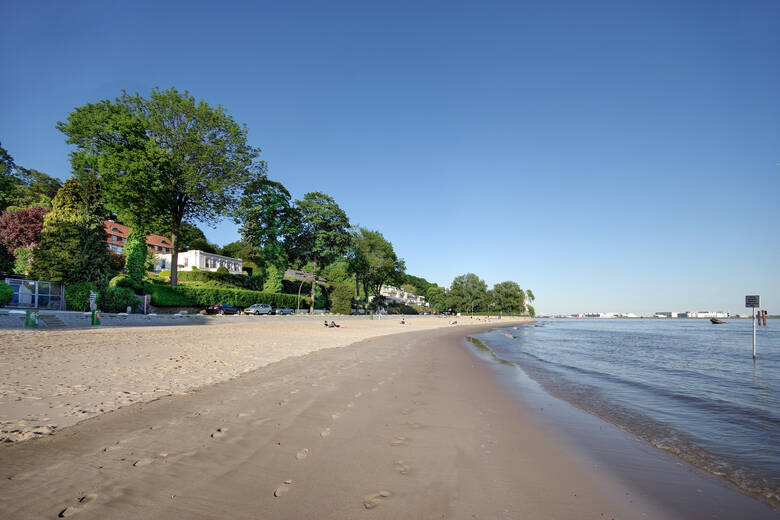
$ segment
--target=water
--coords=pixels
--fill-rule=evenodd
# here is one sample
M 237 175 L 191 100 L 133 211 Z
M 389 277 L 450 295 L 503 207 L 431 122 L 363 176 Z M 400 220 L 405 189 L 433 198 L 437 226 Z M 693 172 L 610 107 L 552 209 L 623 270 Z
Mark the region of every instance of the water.
M 752 357 L 752 320 L 731 320 L 725 325 L 712 325 L 709 320 L 631 319 L 589 320 L 557 319 L 536 321 L 535 325 L 496 330 L 476 336 L 501 360 L 518 365 L 549 392 L 609 421 L 713 474 L 724 477 L 748 494 L 758 495 L 778 507 L 780 503 L 780 329 L 780 320 L 771 320 L 758 330 L 758 361 L 754 364 Z

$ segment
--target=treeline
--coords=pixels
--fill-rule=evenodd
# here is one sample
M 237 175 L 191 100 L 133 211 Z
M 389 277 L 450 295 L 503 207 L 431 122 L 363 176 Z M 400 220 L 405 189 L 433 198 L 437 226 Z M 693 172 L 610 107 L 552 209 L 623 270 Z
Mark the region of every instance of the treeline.
M 348 312 L 351 306 L 388 305 L 379 294 L 383 285 L 396 285 L 426 297 L 433 310 L 464 312 L 534 312 L 526 305 L 534 296 L 514 282 L 503 282 L 488 290 L 485 283 L 472 273 L 457 277 L 448 289 L 405 273 L 405 263 L 379 231 L 351 225 L 346 214 L 331 196 L 320 192 L 309 192 L 296 201 L 282 183 L 269 178 L 267 164 L 259 159 L 260 149 L 247 143 L 247 126 L 238 124 L 221 106 L 213 107 L 183 91 L 153 89 L 148 97 L 124 92 L 120 97 L 76 107 L 57 127 L 74 148 L 70 155 L 73 176 L 63 184 L 45 174 L 16 165 L 13 159 L 0 145 L 0 271 L 11 271 L 36 278 L 70 284 L 86 282 L 108 288 L 110 279 L 124 270 L 122 285 L 140 292 L 148 282 L 152 259 L 144 239 L 149 232 L 171 237 L 172 263 L 168 282 L 174 289 L 179 283 L 178 250 L 199 249 L 242 259 L 256 286 L 261 279 L 263 292 L 274 294 L 290 293 L 292 281 L 282 278 L 286 269 L 297 269 L 313 274 L 306 284 L 311 308 L 329 306 L 338 312 Z M 238 226 L 241 240 L 222 247 L 210 243 L 195 223 L 212 223 L 224 218 L 232 219 Z M 104 219 L 113 218 L 132 228 L 121 257 L 105 248 Z

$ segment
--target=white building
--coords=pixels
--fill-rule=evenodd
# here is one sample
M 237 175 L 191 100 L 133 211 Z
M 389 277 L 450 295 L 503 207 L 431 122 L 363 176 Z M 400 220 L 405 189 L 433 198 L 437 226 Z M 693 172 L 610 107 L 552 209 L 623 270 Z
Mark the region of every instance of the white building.
M 195 267 L 200 270 L 211 271 L 215 271 L 220 267 L 224 266 L 232 274 L 242 274 L 242 261 L 243 260 L 197 250 L 191 250 L 178 253 L 178 261 L 179 271 L 190 271 Z M 171 254 L 155 254 L 157 261 L 155 262 L 154 271 L 157 272 L 171 268 Z
M 383 285 L 380 291 L 380 295 L 391 301 L 403 303 L 407 305 L 419 305 L 428 307 L 429 306 L 424 297 L 398 287 Z

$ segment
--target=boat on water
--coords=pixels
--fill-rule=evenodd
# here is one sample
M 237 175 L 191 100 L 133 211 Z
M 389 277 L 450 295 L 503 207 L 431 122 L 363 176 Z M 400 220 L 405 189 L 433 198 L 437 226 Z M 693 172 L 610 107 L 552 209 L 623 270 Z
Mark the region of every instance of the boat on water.
M 711 323 L 716 324 L 725 324 L 726 322 L 722 320 L 715 318 L 710 318 Z

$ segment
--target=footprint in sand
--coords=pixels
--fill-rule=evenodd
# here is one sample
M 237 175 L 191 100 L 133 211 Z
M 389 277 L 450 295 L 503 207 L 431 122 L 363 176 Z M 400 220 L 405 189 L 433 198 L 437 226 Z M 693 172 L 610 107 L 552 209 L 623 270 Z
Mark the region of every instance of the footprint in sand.
M 331 433 L 331 431 L 329 427 L 321 431 L 320 434 L 321 437 L 326 437 L 330 435 Z
M 407 464 L 402 460 L 398 460 L 394 461 L 394 466 L 396 470 L 397 471 L 401 474 L 403 475 L 407 475 L 411 469 L 411 466 Z
M 143 458 L 139 460 L 138 460 L 134 463 L 133 464 L 134 467 L 138 467 L 143 466 L 150 464 L 155 460 L 151 458 L 146 457 L 148 458 Z
M 211 434 L 211 437 L 217 439 L 217 438 L 221 438 L 225 436 L 227 431 L 228 431 L 228 428 L 221 427 L 216 429 L 216 431 Z
M 387 498 L 391 496 L 391 492 L 383 490 L 373 494 L 367 495 L 363 497 L 363 504 L 366 509 L 370 509 L 374 508 L 382 503 L 383 499 Z
M 280 497 L 284 494 L 288 492 L 293 482 L 289 479 L 284 481 L 285 482 L 275 489 L 274 494 L 275 497 Z
M 401 436 L 396 436 L 390 443 L 391 446 L 398 446 L 407 444 L 408 438 Z
M 370 390 L 373 392 L 377 392 L 379 389 L 378 387 L 374 387 Z
M 336 412 L 330 415 L 333 420 L 336 420 L 340 418 L 341 417 L 341 413 L 340 412 Z
M 239 419 L 240 418 L 247 417 L 253 415 L 254 411 L 249 411 L 251 412 L 242 412 L 238 414 Z
M 77 513 L 81 511 L 85 508 L 99 496 L 94 493 L 90 493 L 77 499 L 74 504 L 68 506 L 61 511 L 58 515 L 59 518 L 68 517 Z
M 289 392 L 291 394 L 296 394 L 300 391 L 298 389 L 294 389 Z
M 296 453 L 296 459 L 299 460 L 305 459 L 308 455 L 309 454 L 309 450 L 308 448 L 304 448 Z
M 356 398 L 360 398 L 362 396 L 362 392 L 358 392 L 353 396 Z
M 354 402 L 350 402 L 345 405 L 349 408 L 351 408 L 355 406 L 355 403 Z
M 277 403 L 279 406 L 283 406 L 287 404 L 288 402 L 289 401 L 285 399 L 285 400 L 280 401 Z

